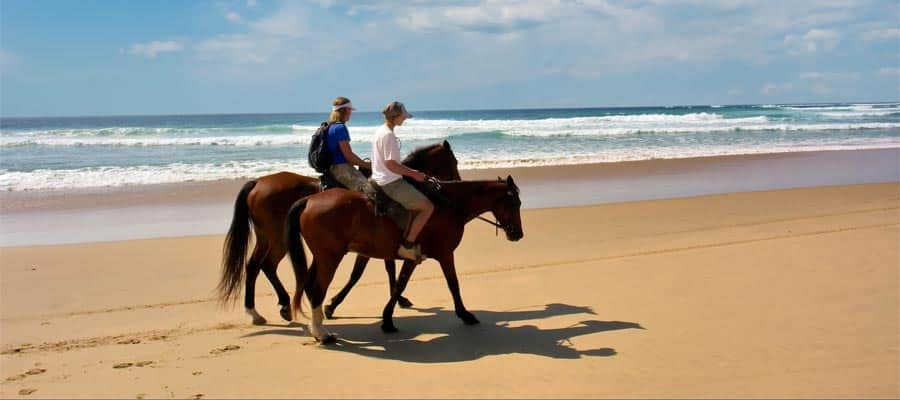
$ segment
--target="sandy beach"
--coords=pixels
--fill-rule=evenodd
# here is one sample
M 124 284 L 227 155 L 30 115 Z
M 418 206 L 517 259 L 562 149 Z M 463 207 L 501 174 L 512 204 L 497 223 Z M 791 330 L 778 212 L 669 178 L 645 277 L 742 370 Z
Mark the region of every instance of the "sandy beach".
M 531 208 L 523 211 L 524 240 L 509 243 L 488 224 L 471 222 L 456 257 L 463 299 L 482 324 L 466 327 L 453 313 L 449 290 L 434 260 L 420 264 L 405 294 L 415 307 L 397 310 L 394 320 L 401 332 L 387 335 L 379 330 L 381 309 L 389 296 L 382 262 L 374 262 L 327 327 L 340 337 L 337 346 L 318 346 L 307 336 L 305 319 L 289 323 L 279 319 L 273 289 L 262 276 L 257 283 L 257 307 L 270 323 L 254 327 L 239 305 L 222 308 L 213 296 L 221 259 L 222 234 L 101 242 L 0 248 L 0 396 L 7 398 L 337 398 L 548 398 L 895 398 L 900 396 L 900 186 L 895 180 L 885 183 L 845 184 L 776 190 L 726 190 L 734 193 L 674 196 L 678 198 Z M 658 162 L 652 169 L 625 168 L 606 177 L 574 167 L 528 168 L 511 171 L 518 181 L 582 185 L 602 179 L 643 179 L 660 170 Z M 154 197 L 148 202 L 183 210 L 199 197 L 231 204 L 238 181 L 215 186 L 185 185 L 165 202 Z M 345 283 L 354 259 L 346 256 L 328 295 L 334 294 Z M 291 292 L 293 275 L 286 259 L 278 272 Z M 38 211 L 74 212 L 51 199 Z M 120 197 L 112 201 L 136 203 L 141 199 Z

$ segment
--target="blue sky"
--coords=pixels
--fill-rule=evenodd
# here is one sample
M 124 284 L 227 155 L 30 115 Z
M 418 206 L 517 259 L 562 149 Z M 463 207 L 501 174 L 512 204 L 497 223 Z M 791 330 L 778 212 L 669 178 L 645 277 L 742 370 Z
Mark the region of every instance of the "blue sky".
M 900 100 L 900 18 L 897 1 L 836 0 L 818 1 L 725 0 L 560 1 L 544 0 L 496 1 L 291 1 L 245 0 L 211 1 L 70 1 L 2 0 L 0 12 L 0 115 L 11 116 L 309 112 L 326 110 L 334 96 L 349 96 L 361 110 L 375 110 L 391 99 L 402 99 L 414 110 L 702 104 L 780 103 Z

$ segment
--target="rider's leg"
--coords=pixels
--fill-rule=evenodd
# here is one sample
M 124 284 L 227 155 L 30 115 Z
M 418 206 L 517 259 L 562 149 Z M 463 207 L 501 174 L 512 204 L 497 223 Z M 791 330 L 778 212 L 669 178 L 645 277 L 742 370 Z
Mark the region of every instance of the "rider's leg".
M 434 206 L 431 201 L 426 198 L 421 201 L 409 210 L 415 214 L 415 216 L 412 221 L 406 238 L 405 238 L 408 243 L 414 243 L 416 242 L 421 231 L 433 213 L 434 209 Z
M 349 189 L 356 191 L 363 191 L 365 186 L 367 185 L 367 180 L 361 172 L 348 163 L 332 165 L 329 169 L 329 171 L 334 178 L 341 184 Z

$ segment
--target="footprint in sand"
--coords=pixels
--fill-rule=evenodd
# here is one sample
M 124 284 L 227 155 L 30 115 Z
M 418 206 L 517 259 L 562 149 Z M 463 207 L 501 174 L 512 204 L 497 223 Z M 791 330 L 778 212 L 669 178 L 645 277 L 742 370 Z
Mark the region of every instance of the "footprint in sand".
M 22 389 L 18 392 L 19 394 L 20 395 L 29 395 L 37 391 L 37 389 L 29 388 L 24 388 L 26 389 Z
M 221 348 L 217 348 L 210 351 L 210 354 L 220 354 L 229 351 L 237 350 L 241 347 L 237 345 L 228 345 L 226 346 Z
M 201 371 L 195 371 L 191 374 L 195 376 L 201 375 L 204 373 Z
M 25 378 L 29 375 L 37 375 L 46 372 L 46 369 L 42 368 L 34 368 L 24 372 L 26 373 L 19 374 L 6 378 L 6 381 L 13 381 L 20 380 Z
M 127 339 L 129 340 L 125 340 L 117 342 L 119 344 L 137 344 L 141 343 L 140 339 Z
M 118 363 L 113 365 L 113 368 L 118 369 L 120 369 L 129 368 L 133 366 L 140 367 L 144 367 L 150 365 L 154 363 L 153 361 L 141 361 L 137 362 L 133 362 L 135 363 L 130 362 Z
M 23 379 L 27 376 L 24 374 L 19 374 L 17 375 L 8 377 L 7 379 L 6 377 L 6 381 L 11 382 L 9 381 L 14 381 Z

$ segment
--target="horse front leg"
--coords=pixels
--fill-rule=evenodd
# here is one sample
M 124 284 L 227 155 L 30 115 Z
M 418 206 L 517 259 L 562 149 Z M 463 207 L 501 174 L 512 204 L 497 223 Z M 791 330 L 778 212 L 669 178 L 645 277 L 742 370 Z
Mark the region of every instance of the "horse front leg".
M 400 298 L 407 285 L 410 278 L 416 266 L 415 262 L 407 260 L 405 260 L 396 283 L 392 288 L 391 296 L 383 311 L 383 322 L 381 326 L 382 331 L 386 333 L 392 333 L 398 330 L 393 323 L 392 318 L 395 306 Z
M 386 271 L 388 276 L 389 284 L 389 295 L 392 295 L 395 287 L 396 287 L 396 277 L 395 279 L 396 271 L 395 260 L 384 260 Z M 413 306 L 413 303 L 404 296 L 399 296 L 397 303 L 401 308 L 409 308 Z
M 458 280 L 456 271 L 454 258 L 452 252 L 449 255 L 442 257 L 438 260 L 440 264 L 449 289 L 453 298 L 455 310 L 458 317 L 463 320 L 463 322 L 469 325 L 479 324 L 478 319 L 470 312 L 465 307 L 461 298 Z
M 349 280 L 341 290 L 331 299 L 329 304 L 324 307 L 324 314 L 328 319 L 332 319 L 337 306 L 341 304 L 350 291 L 360 279 L 370 258 L 359 254 L 358 254 L 356 258 L 352 272 Z

